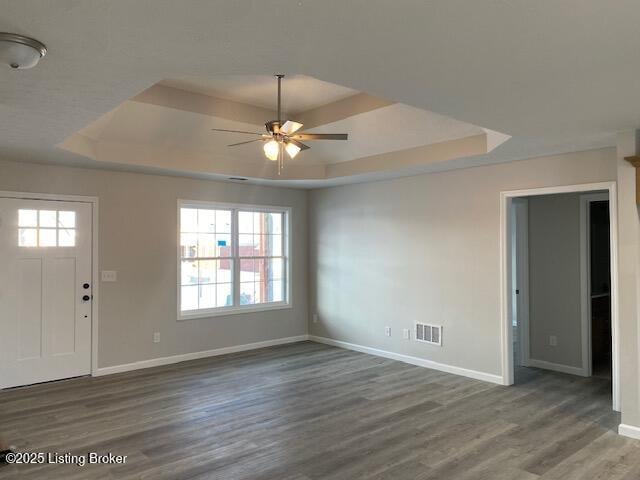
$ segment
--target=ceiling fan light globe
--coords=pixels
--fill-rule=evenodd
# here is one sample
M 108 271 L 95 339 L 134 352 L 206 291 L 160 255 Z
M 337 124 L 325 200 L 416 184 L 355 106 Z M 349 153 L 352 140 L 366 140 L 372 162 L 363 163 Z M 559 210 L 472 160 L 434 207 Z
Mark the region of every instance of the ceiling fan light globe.
M 294 159 L 301 150 L 298 146 L 292 143 L 287 143 L 285 148 L 288 154 L 291 159 Z
M 264 144 L 263 149 L 266 157 L 270 160 L 274 161 L 278 160 L 279 150 L 279 143 L 275 140 L 270 140 Z

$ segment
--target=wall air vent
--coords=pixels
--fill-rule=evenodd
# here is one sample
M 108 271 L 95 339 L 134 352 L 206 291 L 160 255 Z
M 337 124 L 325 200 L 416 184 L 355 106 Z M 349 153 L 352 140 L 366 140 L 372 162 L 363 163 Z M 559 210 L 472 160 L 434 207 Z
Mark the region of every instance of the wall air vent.
M 437 325 L 433 325 L 422 323 L 417 322 L 415 325 L 415 341 L 422 342 L 440 346 L 442 345 L 442 326 Z

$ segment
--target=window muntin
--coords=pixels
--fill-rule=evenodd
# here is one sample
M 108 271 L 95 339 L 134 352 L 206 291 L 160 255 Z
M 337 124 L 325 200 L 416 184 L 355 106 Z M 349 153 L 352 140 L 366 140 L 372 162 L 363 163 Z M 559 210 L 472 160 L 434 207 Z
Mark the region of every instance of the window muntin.
M 72 211 L 52 210 L 18 209 L 18 243 L 19 247 L 74 247 L 76 244 L 76 212 Z
M 239 311 L 287 304 L 286 286 L 287 244 L 286 231 L 287 211 L 283 209 L 270 209 L 227 206 L 192 205 L 185 202 L 180 206 L 180 317 L 202 316 L 230 311 Z

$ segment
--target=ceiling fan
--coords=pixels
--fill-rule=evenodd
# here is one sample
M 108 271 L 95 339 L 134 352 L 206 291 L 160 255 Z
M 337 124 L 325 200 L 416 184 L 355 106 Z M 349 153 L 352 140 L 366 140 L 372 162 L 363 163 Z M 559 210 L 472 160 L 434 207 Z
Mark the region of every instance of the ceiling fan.
M 298 131 L 303 127 L 303 123 L 287 120 L 283 123 L 281 113 L 281 93 L 283 74 L 276 75 L 278 92 L 277 95 L 277 119 L 269 121 L 265 123 L 267 134 L 237 130 L 223 129 L 214 128 L 212 131 L 247 134 L 260 136 L 260 138 L 227 145 L 232 147 L 259 141 L 265 142 L 263 148 L 266 157 L 270 160 L 278 162 L 278 175 L 284 167 L 284 153 L 285 151 L 291 159 L 295 158 L 300 151 L 311 148 L 301 142 L 304 141 L 327 140 L 348 140 L 348 134 L 338 134 L 304 133 Z

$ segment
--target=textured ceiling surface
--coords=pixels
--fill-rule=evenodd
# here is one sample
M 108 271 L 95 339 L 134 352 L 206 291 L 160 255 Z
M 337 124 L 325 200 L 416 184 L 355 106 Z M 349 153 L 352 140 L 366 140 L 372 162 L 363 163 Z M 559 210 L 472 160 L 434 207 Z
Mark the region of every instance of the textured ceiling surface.
M 102 164 L 55 146 L 133 96 L 164 79 L 179 79 L 204 88 L 217 88 L 197 80 L 232 75 L 267 76 L 277 72 L 310 77 L 511 135 L 511 139 L 490 153 L 454 161 L 450 168 L 514 160 L 533 156 L 612 145 L 614 132 L 636 128 L 640 122 L 640 89 L 636 88 L 640 72 L 637 49 L 640 39 L 640 4 L 636 1 L 566 0 L 514 1 L 389 0 L 277 0 L 267 3 L 247 0 L 201 2 L 197 0 L 110 0 L 0 0 L 0 30 L 34 36 L 48 45 L 49 53 L 37 68 L 25 71 L 0 70 L 0 158 L 93 166 Z M 321 102 L 342 92 L 328 91 L 310 102 Z M 333 184 L 329 182 L 298 182 L 303 187 Z M 254 95 L 238 86 L 234 96 Z

